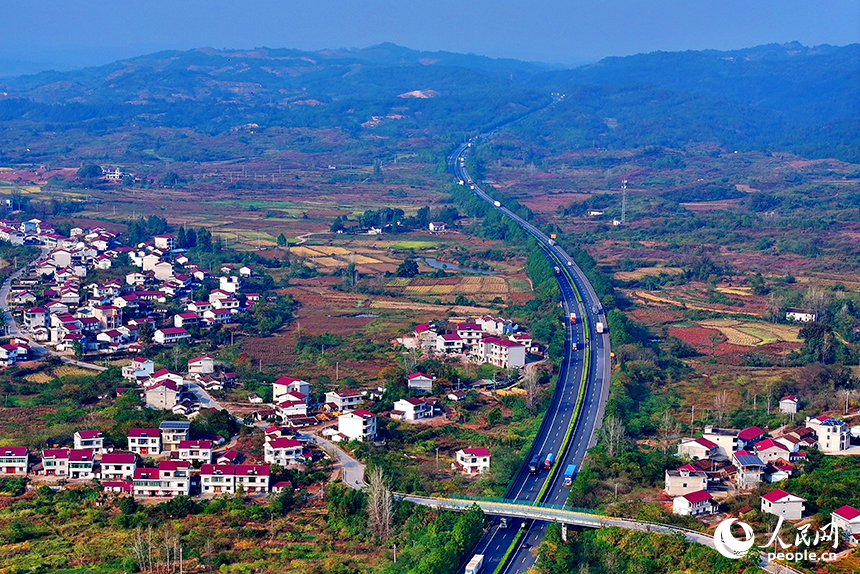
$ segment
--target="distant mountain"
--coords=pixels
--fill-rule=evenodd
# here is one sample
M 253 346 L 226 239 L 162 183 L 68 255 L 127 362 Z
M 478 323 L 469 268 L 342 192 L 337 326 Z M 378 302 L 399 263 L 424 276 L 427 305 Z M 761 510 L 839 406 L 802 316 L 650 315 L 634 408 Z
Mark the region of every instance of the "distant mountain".
M 662 52 L 610 59 L 563 71 L 543 64 L 443 52 L 421 52 L 388 43 L 361 49 L 310 52 L 290 49 L 217 50 L 209 48 L 162 52 L 72 71 L 48 72 L 0 80 L 0 159 L 8 163 L 70 158 L 96 136 L 160 129 L 157 140 L 188 137 L 169 129 L 182 129 L 210 135 L 230 133 L 251 124 L 257 132 L 270 128 L 319 128 L 340 130 L 351 138 L 372 138 L 376 146 L 428 135 L 437 146 L 543 108 L 547 108 L 510 128 L 526 141 L 548 148 L 603 146 L 681 145 L 706 141 L 733 148 L 788 149 L 810 155 L 860 159 L 860 98 L 860 45 L 808 48 L 795 43 L 763 46 L 736 51 Z M 201 160 L 229 157 L 231 152 L 210 153 L 203 145 L 185 141 L 181 152 L 163 156 Z M 105 153 L 136 159 L 154 146 L 141 134 L 123 150 L 113 152 L 114 144 L 104 144 Z M 564 101 L 549 107 L 552 92 L 566 93 Z
M 782 45 L 773 44 L 732 51 L 713 51 L 657 52 L 620 58 L 607 58 L 595 64 L 568 70 L 549 72 L 535 79 L 534 84 L 550 89 L 564 90 L 579 86 L 649 86 L 667 88 L 676 92 L 694 94 L 736 102 L 781 113 L 788 121 L 809 124 L 851 118 L 860 118 L 860 44 L 838 47 L 826 45 L 810 48 L 793 42 Z

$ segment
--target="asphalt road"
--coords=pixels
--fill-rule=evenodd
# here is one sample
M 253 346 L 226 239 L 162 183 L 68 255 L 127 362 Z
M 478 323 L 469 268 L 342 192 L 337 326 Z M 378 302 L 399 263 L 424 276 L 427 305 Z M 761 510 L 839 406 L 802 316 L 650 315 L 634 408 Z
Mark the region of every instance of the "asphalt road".
M 551 261 L 562 270 L 558 276 L 562 301 L 566 316 L 575 311 L 578 318 L 577 325 L 566 324 L 565 354 L 555 395 L 536 438 L 532 452 L 527 456 L 526 461 L 535 453 L 540 453 L 542 458 L 552 451 L 556 456 L 555 466 L 559 467 L 540 502 L 564 505 L 570 488 L 563 484 L 565 468 L 571 463 L 580 467 L 588 448 L 595 443 L 595 433 L 600 424 L 609 390 L 610 358 L 608 333 L 597 335 L 594 324 L 599 321 L 606 325 L 605 316 L 593 313 L 594 306 L 601 308 L 595 292 L 583 273 L 566 253 L 538 229 L 504 207 L 494 207 L 513 219 L 536 238 Z M 494 526 L 479 542 L 474 552 L 485 555 L 485 571 L 493 571 L 513 541 L 519 524 L 504 529 Z M 543 538 L 547 522 L 536 521 L 527 525 L 518 550 L 512 555 L 504 572 L 523 572 L 533 565 L 536 559 L 532 549 L 538 547 Z M 506 497 L 523 502 L 535 502 L 549 475 L 545 469 L 535 476 L 529 475 L 527 467 L 522 467 Z M 495 201 L 475 182 L 469 183 L 471 178 L 461 159 L 468 153 L 470 143 L 464 143 L 447 159 L 450 171 L 477 195 L 493 205 Z M 584 359 L 587 352 L 590 365 L 579 416 L 566 452 L 560 453 L 567 430 L 571 423 L 583 378 Z M 591 338 L 587 342 L 583 321 L 587 321 Z M 582 305 L 577 300 L 574 285 L 582 296 Z M 577 350 L 573 350 L 572 343 L 577 343 Z

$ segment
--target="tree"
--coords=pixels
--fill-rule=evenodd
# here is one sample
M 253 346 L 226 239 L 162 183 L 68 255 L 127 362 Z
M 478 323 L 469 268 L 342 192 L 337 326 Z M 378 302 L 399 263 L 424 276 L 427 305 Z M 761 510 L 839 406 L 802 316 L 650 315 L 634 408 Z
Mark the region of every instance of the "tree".
M 80 340 L 76 339 L 73 343 L 73 349 L 74 355 L 76 360 L 81 360 L 84 354 L 83 347 Z
M 537 403 L 537 391 L 538 387 L 537 380 L 537 374 L 535 369 L 530 369 L 525 374 L 526 406 L 530 414 L 535 414 Z
M 197 233 L 196 240 L 197 238 L 197 246 L 201 252 L 212 252 L 212 236 L 210 231 L 203 226 Z
M 375 465 L 368 474 L 368 524 L 372 533 L 384 541 L 390 539 L 393 522 L 394 510 L 393 497 L 385 478 L 381 467 Z
M 152 342 L 155 329 L 152 323 L 147 320 L 139 325 L 138 332 L 138 338 L 142 345 L 150 345 Z
M 413 259 L 407 259 L 401 263 L 398 267 L 395 274 L 399 277 L 414 277 L 419 274 L 418 266 L 417 262 Z
M 487 417 L 487 422 L 489 426 L 496 426 L 502 422 L 502 413 L 500 407 L 496 407 L 488 412 Z
M 102 169 L 100 166 L 93 164 L 89 164 L 81 167 L 77 172 L 77 177 L 83 179 L 92 179 L 97 178 L 102 176 Z
M 718 424 L 722 424 L 725 415 L 728 409 L 729 403 L 728 395 L 727 391 L 722 391 L 716 395 L 714 399 L 714 410 L 717 416 Z
M 618 456 L 623 448 L 626 436 L 626 430 L 620 418 L 613 416 L 609 416 L 604 422 L 599 432 L 602 439 L 605 445 L 608 456 L 614 458 Z
M 279 234 L 276 240 L 277 245 L 280 247 L 286 246 L 287 244 L 287 239 L 283 233 L 282 233 L 280 234 Z

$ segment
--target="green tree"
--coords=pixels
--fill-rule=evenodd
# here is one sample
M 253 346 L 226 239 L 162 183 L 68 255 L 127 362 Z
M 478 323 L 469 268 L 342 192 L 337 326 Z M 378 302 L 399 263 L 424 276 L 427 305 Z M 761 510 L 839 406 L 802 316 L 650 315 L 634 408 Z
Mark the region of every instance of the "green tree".
M 283 233 L 279 234 L 276 241 L 278 246 L 282 247 L 287 245 L 287 239 Z
M 80 340 L 76 339 L 73 343 L 73 351 L 74 355 L 77 360 L 81 360 L 84 354 L 83 347 Z
M 89 164 L 81 167 L 77 172 L 77 177 L 83 179 L 93 179 L 98 178 L 102 176 L 102 169 L 100 166 L 93 164 Z
M 494 407 L 487 415 L 487 419 L 488 425 L 492 426 L 496 426 L 501 423 L 503 418 L 502 413 L 500 407 Z
M 138 335 L 139 341 L 144 345 L 150 345 L 152 342 L 155 329 L 152 323 L 148 321 L 139 324 Z
M 414 277 L 419 274 L 418 266 L 417 262 L 413 259 L 407 259 L 401 263 L 398 267 L 395 274 L 399 277 Z

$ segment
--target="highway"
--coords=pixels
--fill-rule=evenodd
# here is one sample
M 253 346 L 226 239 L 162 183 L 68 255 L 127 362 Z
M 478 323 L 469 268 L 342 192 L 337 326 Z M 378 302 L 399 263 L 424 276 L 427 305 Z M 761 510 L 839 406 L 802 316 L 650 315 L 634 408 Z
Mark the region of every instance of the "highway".
M 473 182 L 464 164 L 472 142 L 467 142 L 459 146 L 447 159 L 450 172 L 478 196 L 515 221 L 535 238 L 553 265 L 559 268 L 558 279 L 565 316 L 576 313 L 578 320 L 575 326 L 566 321 L 565 355 L 562 362 L 555 394 L 536 437 L 532 451 L 526 458 L 526 462 L 537 452 L 544 458 L 550 451 L 556 455 L 555 472 L 550 480 L 550 472 L 543 470 L 535 476 L 529 475 L 527 463 L 517 474 L 505 498 L 525 502 L 541 502 L 564 505 L 570 488 L 563 484 L 565 467 L 570 464 L 581 466 L 588 448 L 594 445 L 596 431 L 602 419 L 610 382 L 610 353 L 608 333 L 596 334 L 595 323 L 600 322 L 606 325 L 605 317 L 593 310 L 603 311 L 592 286 L 569 255 L 544 233 L 503 206 L 483 190 L 477 182 Z M 485 555 L 485 572 L 494 572 L 517 535 L 519 523 L 504 529 L 495 524 L 478 544 L 473 553 Z M 539 547 L 548 522 L 537 520 L 527 524 L 518 548 L 512 554 L 502 572 L 523 572 L 535 564 L 536 557 L 529 549 Z M 576 419 L 567 442 L 566 452 L 561 452 L 575 415 Z M 577 344 L 577 350 L 573 350 L 573 343 Z

